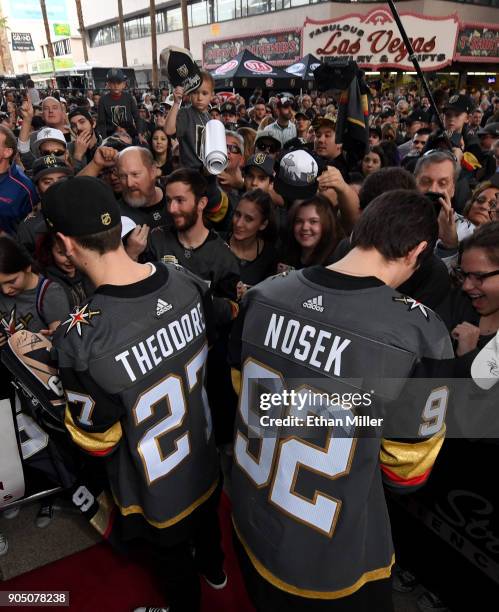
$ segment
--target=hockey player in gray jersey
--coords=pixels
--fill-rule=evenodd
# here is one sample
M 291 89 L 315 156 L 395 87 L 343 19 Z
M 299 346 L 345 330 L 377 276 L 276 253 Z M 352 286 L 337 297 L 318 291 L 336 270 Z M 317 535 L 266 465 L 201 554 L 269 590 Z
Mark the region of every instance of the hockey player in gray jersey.
M 269 278 L 247 293 L 230 342 L 234 384 L 241 389 L 235 434 L 232 488 L 235 541 L 249 593 L 258 611 L 291 611 L 392 612 L 390 576 L 394 555 L 383 484 L 399 492 L 413 490 L 426 482 L 445 435 L 446 390 L 436 390 L 419 406 L 409 407 L 400 382 L 454 355 L 445 325 L 430 309 L 393 290 L 409 278 L 421 261 L 433 251 L 437 235 L 437 223 L 431 204 L 415 192 L 398 190 L 383 195 L 372 202 L 353 231 L 351 253 L 328 268 L 314 267 Z M 383 403 L 409 413 L 414 423 L 413 435 L 390 440 L 383 433 L 388 423 L 381 420 L 355 421 L 350 436 L 344 425 L 314 420 L 316 414 L 309 403 L 302 412 L 283 392 L 300 388 L 301 397 L 310 391 L 331 392 L 359 391 L 359 396 L 372 388 L 363 382 L 368 377 L 382 392 Z M 384 415 L 388 421 L 396 413 L 380 410 L 377 391 L 370 412 Z M 269 416 L 302 418 L 305 428 L 296 420 L 275 420 L 274 429 L 269 426 Z M 269 406 L 261 403 L 263 398 L 282 407 L 260 418 Z M 339 413 L 356 414 L 342 406 Z
M 61 325 L 54 339 L 61 379 L 67 399 L 65 422 L 73 441 L 87 453 L 103 459 L 123 539 L 129 541 L 147 541 L 162 578 L 171 612 L 199 610 L 200 602 L 199 574 L 203 574 L 211 585 L 220 588 L 226 584 L 216 509 L 219 493 L 219 469 L 204 385 L 204 373 L 211 325 L 210 302 L 205 299 L 205 284 L 179 266 L 140 264 L 129 259 L 121 243 L 121 226 L 119 209 L 110 188 L 96 178 L 78 177 L 54 185 L 47 191 L 43 212 L 48 225 L 75 266 L 87 274 L 97 288 L 92 299 L 71 313 Z M 65 205 L 76 193 L 80 196 L 81 214 L 80 218 Z

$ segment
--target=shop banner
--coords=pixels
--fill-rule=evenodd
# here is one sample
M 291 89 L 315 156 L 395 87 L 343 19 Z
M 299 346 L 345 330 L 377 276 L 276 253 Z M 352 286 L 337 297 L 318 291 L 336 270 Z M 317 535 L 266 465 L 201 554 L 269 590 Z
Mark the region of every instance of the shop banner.
M 304 25 L 303 38 L 304 54 L 311 53 L 320 58 L 329 59 L 355 60 L 361 67 L 376 70 L 390 68 L 404 70 L 414 70 L 413 66 L 392 15 L 387 9 L 375 9 L 366 15 L 352 14 L 330 20 L 318 21 L 307 18 Z M 434 71 L 450 65 L 453 59 L 459 24 L 457 14 L 446 17 L 428 17 L 411 13 L 401 15 L 402 22 L 411 41 L 418 60 L 423 71 Z
M 492 62 L 494 63 L 499 61 L 499 26 L 495 25 L 479 24 L 462 24 L 460 28 L 456 48 L 455 57 L 456 61 L 469 62 Z
M 208 70 L 213 70 L 229 61 L 246 48 L 259 58 L 264 60 L 273 66 L 287 66 L 297 61 L 301 57 L 302 29 L 288 29 L 233 38 L 209 40 L 203 43 L 203 67 Z
M 33 51 L 35 50 L 31 35 L 30 33 L 11 32 L 12 42 L 12 51 Z

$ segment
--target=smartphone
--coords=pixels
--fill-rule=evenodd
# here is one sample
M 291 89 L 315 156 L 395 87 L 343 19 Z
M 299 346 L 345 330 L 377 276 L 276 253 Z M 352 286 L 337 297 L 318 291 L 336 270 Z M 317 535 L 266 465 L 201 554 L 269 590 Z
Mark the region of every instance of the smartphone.
M 440 201 L 441 198 L 444 197 L 443 194 L 436 192 L 432 192 L 430 191 L 425 193 L 425 195 L 432 203 L 434 207 L 435 212 L 437 216 L 440 212 L 442 205 Z

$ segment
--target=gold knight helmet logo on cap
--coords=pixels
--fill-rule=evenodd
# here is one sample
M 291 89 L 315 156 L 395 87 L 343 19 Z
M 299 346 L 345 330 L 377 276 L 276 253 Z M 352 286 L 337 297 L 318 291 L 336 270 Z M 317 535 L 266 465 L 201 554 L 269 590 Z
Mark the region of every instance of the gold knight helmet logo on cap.
M 103 225 L 108 226 L 111 222 L 111 216 L 109 212 L 108 212 L 101 214 L 101 221 Z
M 177 68 L 177 72 L 181 78 L 185 78 L 189 75 L 189 71 L 186 65 L 184 64 Z
M 266 154 L 264 153 L 259 153 L 257 154 L 256 154 L 254 159 L 256 164 L 262 164 L 264 163 L 266 158 Z
M 50 167 L 56 165 L 57 161 L 56 157 L 52 154 L 51 154 L 44 157 L 44 162 L 46 166 Z

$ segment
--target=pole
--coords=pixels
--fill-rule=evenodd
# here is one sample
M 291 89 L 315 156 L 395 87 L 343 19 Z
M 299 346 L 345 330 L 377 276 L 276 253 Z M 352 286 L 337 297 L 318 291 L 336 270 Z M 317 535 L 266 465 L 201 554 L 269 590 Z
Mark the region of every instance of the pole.
M 408 37 L 396 8 L 394 0 L 388 0 L 388 2 L 391 12 L 396 23 L 404 43 L 408 52 L 408 56 L 411 61 L 420 80 L 431 107 L 434 114 L 437 118 L 440 128 L 445 131 L 444 125 L 441 117 L 428 84 L 420 66 L 411 43 Z
M 151 43 L 152 65 L 152 78 L 153 88 L 158 88 L 159 84 L 158 77 L 157 47 L 156 25 L 156 21 L 155 0 L 150 0 L 150 12 L 151 34 Z
M 83 52 L 85 64 L 88 62 L 88 53 L 86 41 L 86 35 L 83 17 L 81 4 L 81 0 L 75 0 L 79 25 L 79 29 L 82 40 Z
M 187 0 L 181 0 L 181 10 L 183 29 L 183 38 L 184 48 L 190 50 L 189 32 L 188 27 L 188 19 Z
M 49 57 L 51 61 L 52 67 L 54 86 L 56 86 L 56 75 L 55 68 L 54 53 L 51 40 L 50 29 L 48 21 L 46 6 L 45 0 L 40 0 L 40 4 L 44 23 L 47 42 L 48 52 Z
M 127 67 L 127 61 L 126 46 L 124 25 L 123 18 L 123 13 L 122 0 L 118 0 L 118 20 L 119 24 L 120 38 L 122 58 L 123 67 Z

